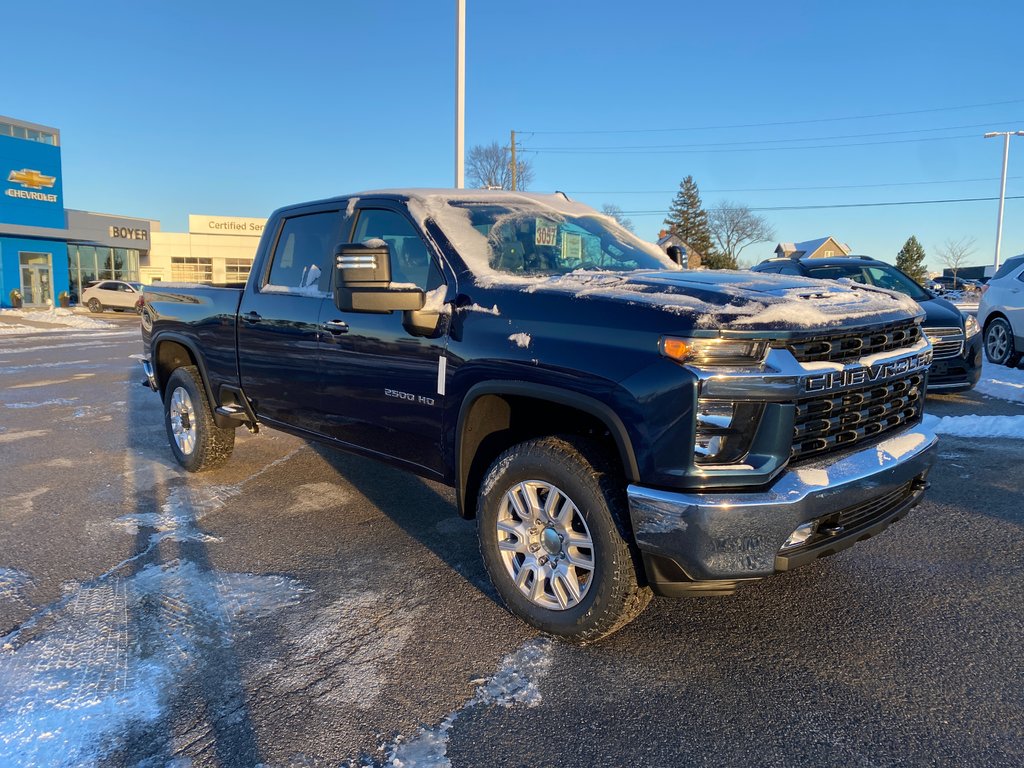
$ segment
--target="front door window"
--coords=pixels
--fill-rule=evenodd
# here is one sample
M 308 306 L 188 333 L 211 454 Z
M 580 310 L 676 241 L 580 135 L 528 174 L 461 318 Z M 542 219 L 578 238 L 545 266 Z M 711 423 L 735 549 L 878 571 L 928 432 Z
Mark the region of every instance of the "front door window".
M 19 252 L 21 275 L 21 289 L 23 304 L 27 306 L 42 306 L 53 305 L 53 295 L 51 283 L 51 274 L 50 253 L 31 253 Z

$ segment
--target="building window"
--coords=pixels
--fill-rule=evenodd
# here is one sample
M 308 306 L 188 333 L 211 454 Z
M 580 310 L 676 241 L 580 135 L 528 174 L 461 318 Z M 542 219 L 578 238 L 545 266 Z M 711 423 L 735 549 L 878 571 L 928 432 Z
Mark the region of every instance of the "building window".
M 56 141 L 55 134 L 8 123 L 0 120 L 0 135 L 29 140 L 51 145 L 55 145 Z
M 246 282 L 252 265 L 252 261 L 247 259 L 226 258 L 225 261 L 225 279 L 227 283 L 242 283 Z
M 834 256 L 834 251 L 832 250 L 824 250 L 822 254 L 823 257 L 828 258 Z
M 208 258 L 184 257 L 171 257 L 171 277 L 172 281 L 200 283 L 213 283 L 212 259 Z

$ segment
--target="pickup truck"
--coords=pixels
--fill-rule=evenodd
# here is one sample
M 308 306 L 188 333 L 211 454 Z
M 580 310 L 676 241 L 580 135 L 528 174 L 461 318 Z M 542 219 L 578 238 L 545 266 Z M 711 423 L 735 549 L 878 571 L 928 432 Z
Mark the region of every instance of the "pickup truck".
M 874 535 L 909 512 L 925 491 L 937 439 L 921 422 L 931 349 L 917 304 L 904 296 L 868 286 L 741 272 L 686 271 L 610 219 L 566 197 L 497 191 L 397 190 L 364 193 L 282 208 L 269 218 L 245 288 L 160 284 L 146 287 L 142 316 L 146 383 L 162 397 L 169 446 L 178 462 L 192 472 L 216 467 L 230 458 L 236 427 L 270 427 L 383 461 L 455 488 L 459 514 L 476 519 L 482 557 L 495 588 L 511 611 L 540 630 L 582 643 L 597 640 L 619 629 L 642 611 L 653 595 L 731 594 L 739 584 L 798 567 Z

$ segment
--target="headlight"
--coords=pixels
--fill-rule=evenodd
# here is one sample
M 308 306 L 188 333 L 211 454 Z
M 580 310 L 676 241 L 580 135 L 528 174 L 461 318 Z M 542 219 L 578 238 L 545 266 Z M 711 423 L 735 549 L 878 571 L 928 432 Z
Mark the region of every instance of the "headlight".
M 749 451 L 763 412 L 763 404 L 712 400 L 699 397 L 697 410 L 694 448 L 695 462 L 699 465 L 718 465 L 733 464 L 742 460 Z
M 719 366 L 750 365 L 761 363 L 764 359 L 768 342 L 760 340 L 691 339 L 672 337 L 663 337 L 660 342 L 660 350 L 663 355 L 677 361 L 698 365 Z
M 974 316 L 964 313 L 965 336 L 969 339 L 978 334 L 981 330 L 980 325 Z

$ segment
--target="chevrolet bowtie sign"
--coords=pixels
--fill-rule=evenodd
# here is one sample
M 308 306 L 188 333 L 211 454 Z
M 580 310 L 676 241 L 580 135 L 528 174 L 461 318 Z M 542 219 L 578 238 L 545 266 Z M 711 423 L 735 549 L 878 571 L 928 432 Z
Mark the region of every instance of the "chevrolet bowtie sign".
M 27 169 L 10 171 L 7 181 L 19 185 L 25 189 L 16 189 L 10 188 L 5 190 L 5 194 L 10 197 L 49 202 L 57 202 L 57 194 L 39 192 L 35 190 L 48 189 L 53 187 L 56 181 L 56 177 L 43 174 L 37 170 Z

